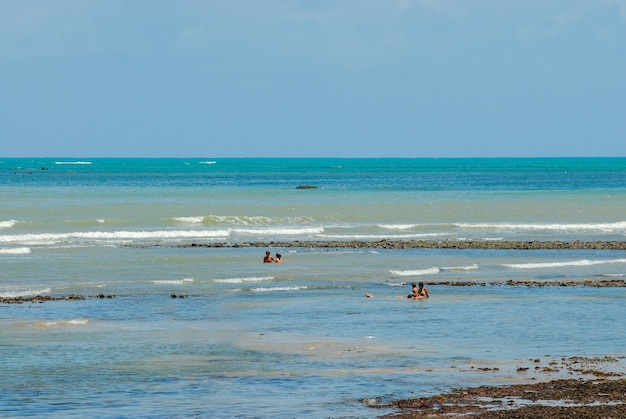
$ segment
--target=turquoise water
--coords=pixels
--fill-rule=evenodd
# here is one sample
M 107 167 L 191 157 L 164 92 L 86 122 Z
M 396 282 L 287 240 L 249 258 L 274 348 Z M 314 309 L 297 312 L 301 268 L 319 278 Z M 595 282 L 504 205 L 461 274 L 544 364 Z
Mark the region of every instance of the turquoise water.
M 623 355 L 626 324 L 622 318 L 626 288 L 564 287 L 514 287 L 495 284 L 510 280 L 624 279 L 626 251 L 561 250 L 313 249 L 296 247 L 268 249 L 285 255 L 285 264 L 262 264 L 263 247 L 183 248 L 190 243 L 242 244 L 264 240 L 379 240 L 383 239 L 572 240 L 625 240 L 626 229 L 626 159 L 55 159 L 0 159 L 0 296 L 116 294 L 116 298 L 0 306 L 0 414 L 7 417 L 372 417 L 385 413 L 368 407 L 372 401 L 429 394 L 464 385 L 515 382 L 546 378 L 540 372 L 516 373 L 516 368 L 536 358 Z M 432 297 L 426 301 L 405 300 L 412 281 L 426 281 Z M 485 282 L 485 286 L 458 287 L 437 285 L 445 281 Z M 477 368 L 497 365 L 498 372 L 485 373 Z M 318 189 L 295 189 L 302 184 L 316 185 Z

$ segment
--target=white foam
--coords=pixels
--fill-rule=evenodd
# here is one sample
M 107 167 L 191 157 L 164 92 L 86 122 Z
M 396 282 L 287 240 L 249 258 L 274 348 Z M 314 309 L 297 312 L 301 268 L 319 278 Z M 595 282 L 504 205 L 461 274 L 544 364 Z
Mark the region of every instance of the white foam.
M 233 229 L 232 232 L 235 233 L 257 235 L 298 235 L 315 234 L 319 234 L 323 233 L 324 229 L 323 227 L 308 227 L 306 228 L 278 228 L 256 229 Z
M 89 321 L 88 319 L 78 318 L 79 319 L 75 319 L 67 321 L 67 324 L 74 325 L 84 325 L 89 323 Z
M 270 224 L 274 222 L 271 217 L 259 216 L 230 216 L 214 215 L 210 215 L 205 217 L 206 221 L 216 224 L 241 225 L 266 225 Z
M 291 287 L 263 287 L 255 288 L 251 289 L 251 291 L 256 292 L 264 292 L 283 291 L 297 291 L 309 288 L 306 286 L 293 286 Z
M 406 230 L 414 228 L 418 226 L 418 224 L 380 224 L 379 227 L 381 228 L 393 230 Z
M 16 223 L 17 225 L 17 221 L 12 219 L 13 220 L 0 221 L 0 228 L 11 228 L 15 226 Z
M 392 270 L 388 271 L 393 275 L 402 276 L 415 276 L 428 275 L 432 275 L 436 274 L 440 272 L 440 269 L 436 267 L 432 267 L 432 268 L 423 269 L 419 270 Z
M 35 326 L 44 327 L 49 327 L 57 325 L 59 323 L 56 321 L 47 321 L 45 322 L 35 322 L 34 324 Z
M 578 266 L 590 266 L 604 264 L 622 263 L 626 263 L 626 259 L 600 260 L 589 260 L 583 259 L 581 260 L 577 260 L 561 262 L 543 262 L 535 263 L 513 264 L 503 264 L 503 266 L 511 268 L 520 269 L 530 269 L 553 268 L 557 267 Z
M 115 231 L 107 232 L 97 231 L 81 232 L 59 233 L 50 233 L 15 235 L 0 235 L 0 243 L 8 243 L 28 245 L 48 245 L 78 241 L 110 241 L 117 242 L 130 240 L 153 239 L 172 239 L 195 238 L 204 238 L 208 239 L 225 237 L 229 237 L 229 232 L 225 230 L 162 230 L 158 231 Z
M 189 217 L 174 217 L 174 220 L 179 222 L 186 223 L 194 224 L 201 223 L 203 222 L 204 218 L 203 216 L 193 216 Z
M 416 239 L 430 237 L 434 237 L 450 235 L 450 233 L 413 233 L 411 234 L 398 234 L 394 235 L 382 234 L 355 234 L 351 235 L 347 234 L 324 234 L 319 236 L 319 238 L 331 239 L 346 240 L 367 240 L 400 239 Z
M 153 284 L 158 285 L 181 285 L 194 282 L 194 278 L 183 278 L 185 279 L 175 280 L 157 280 L 151 281 Z
M 29 254 L 31 253 L 31 249 L 27 247 L 21 247 L 19 248 L 0 248 L 0 255 L 6 255 L 25 254 Z
M 77 318 L 79 319 L 75 319 L 64 321 L 43 321 L 34 323 L 35 326 L 43 327 L 64 326 L 62 325 L 76 326 L 80 326 L 88 324 L 89 320 L 81 318 Z
M 407 284 L 404 282 L 397 283 L 393 282 L 395 283 L 389 283 L 385 284 L 388 286 L 395 287 L 405 287 Z
M 266 277 L 248 277 L 234 278 L 214 279 L 213 282 L 220 283 L 236 283 L 257 282 L 261 282 L 274 280 L 274 276 L 268 276 Z
M 202 161 L 198 162 L 198 164 L 212 165 L 218 163 L 215 161 Z
M 89 161 L 56 161 L 55 164 L 58 165 L 90 165 L 93 163 Z
M 456 223 L 455 226 L 463 228 L 495 229 L 514 230 L 534 230 L 565 231 L 597 231 L 609 233 L 622 232 L 626 232 L 626 221 L 610 223 L 591 223 L 569 224 L 547 223 Z
M 473 264 L 471 265 L 466 266 L 450 267 L 443 267 L 439 268 L 442 270 L 451 271 L 467 271 L 479 269 L 477 264 Z
M 12 298 L 32 296 L 40 295 L 52 292 L 50 288 L 43 288 L 45 289 L 27 290 L 23 290 L 10 292 L 6 292 L 0 293 L 0 297 L 5 298 Z

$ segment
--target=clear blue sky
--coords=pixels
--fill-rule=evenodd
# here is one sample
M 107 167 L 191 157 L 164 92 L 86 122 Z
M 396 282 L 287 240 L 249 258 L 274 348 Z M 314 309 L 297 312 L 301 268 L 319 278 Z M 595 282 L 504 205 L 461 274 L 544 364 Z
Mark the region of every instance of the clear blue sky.
M 0 0 L 0 156 L 153 157 L 318 157 L 626 156 L 626 0 L 298 0 L 123 0 Z

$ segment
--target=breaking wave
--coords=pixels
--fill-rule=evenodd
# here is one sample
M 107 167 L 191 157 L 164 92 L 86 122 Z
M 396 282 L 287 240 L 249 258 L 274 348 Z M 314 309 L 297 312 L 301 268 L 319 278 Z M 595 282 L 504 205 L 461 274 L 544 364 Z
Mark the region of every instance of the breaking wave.
M 511 268 L 520 269 L 534 269 L 553 268 L 573 266 L 590 266 L 603 264 L 626 263 L 626 257 L 621 259 L 605 260 L 589 260 L 585 259 L 561 262 L 538 262 L 534 263 L 512 264 L 503 264 L 503 266 Z

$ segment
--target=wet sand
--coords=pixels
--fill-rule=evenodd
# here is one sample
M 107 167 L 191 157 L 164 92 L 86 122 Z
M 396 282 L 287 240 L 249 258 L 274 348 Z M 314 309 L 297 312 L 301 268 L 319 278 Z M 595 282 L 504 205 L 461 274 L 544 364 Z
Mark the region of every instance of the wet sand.
M 550 373 L 565 373 L 579 378 L 555 379 L 550 381 L 502 386 L 485 386 L 455 389 L 448 393 L 433 396 L 398 400 L 384 404 L 372 405 L 372 408 L 391 408 L 398 412 L 381 416 L 381 418 L 480 418 L 493 419 L 516 418 L 554 419 L 577 418 L 626 418 L 626 380 L 624 372 L 610 371 L 610 367 L 623 358 L 618 359 L 613 357 L 593 358 L 572 357 L 562 358 L 560 363 L 552 361 L 549 365 L 541 366 L 541 359 L 531 360 L 537 365 L 533 368 Z M 527 373 L 528 367 L 520 367 L 517 372 Z

